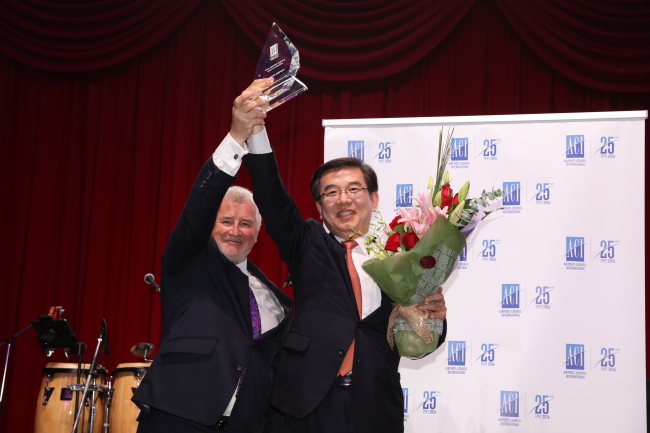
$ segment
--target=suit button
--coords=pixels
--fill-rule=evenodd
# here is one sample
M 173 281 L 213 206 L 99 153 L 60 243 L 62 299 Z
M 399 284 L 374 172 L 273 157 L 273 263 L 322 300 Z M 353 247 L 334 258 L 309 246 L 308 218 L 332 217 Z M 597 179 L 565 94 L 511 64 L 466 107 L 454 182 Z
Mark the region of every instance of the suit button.
M 243 369 L 243 365 L 238 365 L 237 367 L 237 371 L 242 371 Z
M 340 351 L 338 352 L 340 356 L 344 356 L 346 352 L 346 350 L 342 348 L 338 350 Z
M 254 340 L 252 343 L 251 341 L 251 346 L 255 346 L 256 342 Z
M 363 328 L 364 326 L 365 325 L 361 322 L 358 322 L 357 324 L 357 328 Z

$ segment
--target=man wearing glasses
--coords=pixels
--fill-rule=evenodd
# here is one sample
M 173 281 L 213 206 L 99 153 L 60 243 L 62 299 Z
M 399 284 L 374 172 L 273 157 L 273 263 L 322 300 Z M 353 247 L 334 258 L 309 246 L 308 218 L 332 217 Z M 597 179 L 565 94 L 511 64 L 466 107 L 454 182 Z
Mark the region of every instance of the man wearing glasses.
M 253 181 L 255 200 L 266 223 L 267 230 L 277 245 L 283 259 L 288 265 L 295 294 L 296 310 L 290 331 L 278 356 L 273 385 L 272 405 L 279 410 L 282 420 L 277 432 L 332 433 L 403 432 L 403 397 L 398 370 L 399 358 L 397 350 L 391 350 L 386 338 L 388 319 L 392 308 L 391 301 L 360 266 L 369 257 L 360 238 L 367 234 L 372 215 L 379 203 L 377 176 L 373 169 L 356 158 L 340 158 L 327 162 L 317 169 L 311 181 L 311 193 L 324 224 L 311 219 L 305 221 L 280 179 L 275 159 L 263 125 L 266 115 L 254 109 L 255 102 L 246 102 L 249 93 L 245 92 L 233 102 L 233 122 L 259 119 L 246 141 L 243 160 Z M 427 301 L 437 303 L 424 306 L 431 318 L 446 319 L 446 308 L 442 294 L 428 296 Z M 359 245 L 343 245 L 341 241 L 359 240 Z M 271 84 L 258 79 L 252 86 Z M 438 344 L 444 341 L 446 325 Z

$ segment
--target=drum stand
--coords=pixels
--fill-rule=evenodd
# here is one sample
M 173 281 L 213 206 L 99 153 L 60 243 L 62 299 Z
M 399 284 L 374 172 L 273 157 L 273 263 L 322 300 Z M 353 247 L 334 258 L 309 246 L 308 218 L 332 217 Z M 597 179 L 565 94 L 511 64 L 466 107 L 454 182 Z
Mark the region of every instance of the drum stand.
M 105 319 L 102 319 L 101 329 L 96 347 L 83 391 L 82 397 L 79 404 L 71 433 L 75 433 L 81 413 L 90 389 L 90 382 L 96 366 L 96 362 L 99 349 L 103 342 L 107 341 L 107 332 Z M 89 423 L 90 429 L 89 433 L 93 433 L 93 424 L 95 416 L 95 409 L 94 405 L 90 405 L 90 415 Z M 93 385 L 93 392 L 100 390 L 101 385 Z M 108 350 L 107 347 L 109 346 L 105 342 L 104 346 L 104 351 L 106 354 Z M 71 386 L 74 391 L 80 391 L 81 389 L 75 389 Z M 78 385 L 79 388 L 82 386 Z

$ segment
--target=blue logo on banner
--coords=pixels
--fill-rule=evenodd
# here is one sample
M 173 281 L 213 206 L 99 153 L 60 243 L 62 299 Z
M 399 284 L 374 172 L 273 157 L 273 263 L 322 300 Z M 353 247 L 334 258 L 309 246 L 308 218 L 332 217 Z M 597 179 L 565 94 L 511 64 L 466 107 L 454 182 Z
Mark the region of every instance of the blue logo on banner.
M 537 204 L 548 204 L 550 201 L 550 188 L 555 184 L 551 183 L 536 183 L 536 193 L 534 197 Z
M 483 239 L 482 242 L 482 249 L 479 255 L 481 256 L 481 260 L 486 261 L 496 261 L 497 251 L 496 246 L 501 242 L 496 239 Z
M 413 188 L 413 184 L 396 184 L 396 207 L 407 207 L 412 205 Z
M 484 160 L 497 160 L 497 144 L 502 140 L 498 139 L 485 139 L 483 142 L 484 147 L 481 154 Z
M 409 396 L 408 392 L 408 388 L 402 388 L 404 404 L 403 409 L 404 414 L 407 414 L 408 412 L 408 400 Z
M 542 419 L 550 419 L 550 407 L 549 402 L 553 400 L 554 397 L 550 395 L 535 395 L 535 405 L 529 414 L 534 412 L 535 418 Z
M 566 158 L 584 158 L 584 154 L 585 142 L 584 135 L 566 135 Z
M 529 304 L 535 303 L 536 309 L 550 309 L 550 292 L 554 288 L 550 286 L 536 286 L 535 290 L 536 292 L 536 296 Z
M 451 145 L 451 161 L 467 161 L 468 157 L 469 139 L 467 138 L 453 138 Z
M 464 262 L 468 261 L 467 260 L 467 245 L 465 245 L 462 250 L 459 256 L 459 261 Z
M 516 418 L 519 417 L 519 391 L 501 391 L 500 394 L 500 416 L 507 417 L 512 417 Z
M 584 247 L 585 243 L 584 241 L 584 237 L 566 237 L 566 260 L 576 262 L 584 262 Z
M 377 153 L 376 157 L 379 163 L 391 163 L 392 149 L 395 143 L 393 142 L 380 142 L 378 145 L 379 152 Z
M 442 393 L 438 391 L 423 391 L 423 402 L 419 405 L 417 409 L 421 409 L 422 413 L 429 414 L 436 414 L 437 403 L 437 399 Z
M 570 370 L 584 370 L 584 354 L 585 352 L 583 344 L 566 344 L 566 368 Z
M 520 284 L 502 284 L 502 299 L 501 304 L 502 308 L 507 309 L 518 309 L 520 305 Z
M 466 341 L 450 341 L 448 344 L 448 365 L 455 366 L 466 366 Z
M 481 366 L 495 366 L 495 349 L 499 348 L 499 344 L 487 343 L 481 343 L 481 353 L 477 359 L 474 362 L 478 361 L 480 358 Z
M 613 240 L 600 240 L 600 250 L 596 256 L 601 263 L 616 263 L 615 256 L 615 248 L 620 242 Z
M 502 204 L 505 206 L 516 206 L 520 205 L 520 193 L 521 189 L 520 186 L 520 182 L 503 182 L 503 200 Z
M 600 353 L 602 357 L 601 357 L 596 365 L 600 364 L 601 371 L 607 371 L 616 372 L 616 356 L 620 351 L 619 349 L 611 348 L 601 348 Z
M 610 136 L 606 137 L 604 136 L 600 138 L 600 145 L 601 145 L 597 151 L 600 155 L 601 158 L 615 158 L 615 142 L 618 141 L 618 137 L 614 137 Z
M 356 158 L 364 162 L 364 140 L 353 140 L 348 142 L 348 157 Z

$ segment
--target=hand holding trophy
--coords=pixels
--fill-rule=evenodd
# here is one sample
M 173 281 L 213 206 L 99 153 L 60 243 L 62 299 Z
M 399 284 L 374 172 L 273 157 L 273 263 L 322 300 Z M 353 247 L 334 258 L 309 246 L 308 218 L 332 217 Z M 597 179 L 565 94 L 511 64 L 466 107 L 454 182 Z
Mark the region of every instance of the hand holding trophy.
M 306 85 L 296 78 L 300 63 L 299 54 L 296 48 L 282 31 L 277 24 L 273 23 L 271 30 L 257 64 L 255 79 L 274 77 L 275 81 L 272 86 L 251 97 L 249 101 L 259 97 L 268 101 L 268 106 L 258 109 L 267 112 L 307 90 Z

